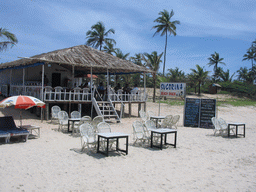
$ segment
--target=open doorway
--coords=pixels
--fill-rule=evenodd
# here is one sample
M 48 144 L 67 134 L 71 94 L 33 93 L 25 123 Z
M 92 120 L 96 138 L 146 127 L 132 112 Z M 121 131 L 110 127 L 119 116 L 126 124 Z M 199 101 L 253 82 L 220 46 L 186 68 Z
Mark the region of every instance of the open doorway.
M 52 73 L 52 87 L 61 86 L 61 73 Z

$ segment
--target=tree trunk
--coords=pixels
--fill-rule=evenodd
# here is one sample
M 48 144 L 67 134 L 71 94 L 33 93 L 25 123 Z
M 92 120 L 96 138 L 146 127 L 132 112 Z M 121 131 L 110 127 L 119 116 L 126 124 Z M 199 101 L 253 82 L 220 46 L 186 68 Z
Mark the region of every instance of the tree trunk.
M 199 85 L 198 89 L 199 87 L 198 91 L 198 95 L 200 95 L 200 88 L 201 82 L 199 80 Z
M 153 102 L 155 102 L 156 94 L 155 95 L 156 91 L 156 75 L 153 75 L 153 88 L 154 86 L 153 95 Z
M 166 34 L 166 38 L 165 47 L 164 58 L 163 71 L 163 76 L 165 76 L 165 66 L 166 56 L 167 42 L 167 31 Z

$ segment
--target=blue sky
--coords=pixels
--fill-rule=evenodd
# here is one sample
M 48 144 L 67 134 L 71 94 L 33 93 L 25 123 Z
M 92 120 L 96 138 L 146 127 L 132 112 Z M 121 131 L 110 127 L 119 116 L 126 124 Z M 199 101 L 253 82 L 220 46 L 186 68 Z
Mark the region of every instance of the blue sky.
M 164 51 L 165 39 L 159 35 L 153 36 L 155 30 L 151 28 L 157 23 L 152 22 L 158 17 L 158 13 L 164 9 L 171 11 L 173 8 L 174 14 L 173 20 L 179 20 L 181 24 L 177 26 L 177 36 L 169 36 L 168 41 L 166 65 L 166 69 L 178 67 L 187 73 L 198 64 L 205 67 L 206 70 L 213 71 L 213 67 L 208 67 L 208 57 L 216 51 L 220 54 L 226 64 L 224 67 L 225 72 L 228 68 L 232 73 L 236 71 L 241 67 L 251 67 L 251 61 L 242 61 L 243 56 L 256 38 L 256 5 L 255 0 L 190 0 L 184 1 L 178 0 L 174 1 L 166 0 L 109 0 L 107 1 L 99 0 L 16 0 L 6 1 L 0 1 L 0 9 L 1 27 L 7 29 L 16 35 L 19 41 L 17 45 L 12 48 L 0 53 L 0 62 L 2 63 L 19 59 L 18 57 L 29 57 L 39 54 L 83 44 L 86 42 L 86 33 L 90 27 L 99 21 L 103 22 L 107 29 L 114 28 L 116 34 L 109 36 L 117 41 L 116 48 L 120 48 L 125 53 L 130 53 L 130 57 L 137 53 L 150 53 L 156 50 L 159 54 Z M 160 70 L 162 73 L 162 64 Z

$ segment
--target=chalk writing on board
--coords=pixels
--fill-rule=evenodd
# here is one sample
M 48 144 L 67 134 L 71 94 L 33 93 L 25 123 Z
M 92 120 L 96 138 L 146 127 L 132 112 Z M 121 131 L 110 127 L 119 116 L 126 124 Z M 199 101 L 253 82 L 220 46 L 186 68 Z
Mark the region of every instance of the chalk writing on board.
M 211 120 L 212 117 L 215 117 L 216 111 L 216 100 L 212 99 L 200 99 L 190 98 L 186 98 L 185 108 L 184 121 L 184 126 L 191 127 L 214 128 L 213 127 Z
M 188 98 L 186 98 L 185 111 L 184 126 L 193 127 L 198 127 L 199 125 L 199 117 L 200 103 L 200 99 Z

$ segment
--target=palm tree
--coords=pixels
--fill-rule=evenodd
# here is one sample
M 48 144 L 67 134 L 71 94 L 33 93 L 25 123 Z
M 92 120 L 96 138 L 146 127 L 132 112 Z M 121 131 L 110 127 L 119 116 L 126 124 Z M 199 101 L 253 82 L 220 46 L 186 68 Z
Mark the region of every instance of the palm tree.
M 116 53 L 117 49 L 118 48 L 114 48 L 114 44 L 110 42 L 106 42 L 105 44 L 107 44 L 103 47 L 103 51 L 112 55 L 112 53 Z
M 116 56 L 117 57 L 122 59 L 127 60 L 127 56 L 128 57 L 130 53 L 124 54 L 121 50 L 117 48 L 115 52 Z M 130 84 L 131 80 L 131 75 L 128 74 L 123 76 L 123 81 L 126 83 Z M 119 81 L 119 75 L 116 75 L 116 83 L 122 83 L 120 82 Z
M 224 69 L 220 68 L 222 69 L 219 71 L 221 71 L 219 75 L 222 80 L 222 81 L 227 82 L 231 82 L 233 77 L 235 74 L 234 72 L 230 77 L 230 72 L 228 68 L 226 72 L 222 70 Z
M 239 68 L 241 69 L 237 70 L 238 76 L 238 80 L 244 82 L 252 82 L 253 80 L 252 75 L 248 69 L 247 67 L 241 67 Z
M 200 95 L 200 87 L 202 82 L 204 82 L 208 75 L 209 71 L 204 71 L 204 68 L 199 66 L 200 65 L 196 65 L 196 68 L 198 69 L 191 69 L 192 73 L 193 73 L 193 77 L 198 83 L 198 89 L 199 87 L 198 91 L 198 95 Z
M 14 46 L 17 42 L 18 44 L 18 41 L 15 35 L 11 33 L 5 29 L 4 28 L 0 28 L 0 37 L 2 37 L 4 41 L 0 42 L 0 51 L 2 51 L 6 49 L 7 49 L 8 46 Z
M 225 58 L 220 58 L 219 55 L 219 53 L 215 52 L 215 53 L 210 55 L 212 56 L 208 58 L 209 62 L 208 65 L 210 66 L 214 65 L 214 81 L 216 80 L 217 76 L 217 70 L 218 64 L 222 64 L 225 65 L 225 63 L 221 61 L 225 60 L 223 59 Z
M 165 67 L 166 58 L 167 40 L 167 36 L 169 32 L 169 36 L 170 35 L 174 34 L 172 35 L 176 36 L 176 25 L 181 23 L 179 22 L 181 21 L 175 20 L 176 21 L 171 21 L 171 17 L 172 18 L 174 14 L 173 9 L 170 14 L 168 11 L 164 9 L 163 11 L 159 12 L 160 17 L 153 21 L 158 23 L 159 24 L 152 27 L 156 29 L 156 31 L 153 36 L 154 37 L 157 33 L 161 33 L 161 36 L 164 36 L 164 34 L 166 38 L 165 43 L 164 59 L 163 70 L 163 75 L 164 77 Z
M 242 57 L 244 57 L 243 61 L 246 60 L 251 60 L 252 64 L 252 69 L 253 67 L 253 60 L 255 60 L 256 58 L 256 53 L 255 52 L 252 48 L 248 50 L 246 55 L 245 53 L 244 56 Z
M 130 57 L 130 60 L 134 63 L 140 66 L 143 66 L 142 59 L 143 61 L 142 54 L 140 53 L 137 54 L 136 53 L 134 57 Z
M 159 56 L 156 51 L 155 51 L 150 54 L 146 53 L 144 53 L 142 57 L 144 58 L 142 59 L 146 62 L 146 66 L 150 68 L 150 69 L 155 72 L 152 73 L 153 79 L 153 85 L 154 89 L 153 94 L 153 102 L 155 102 L 155 98 L 156 94 L 155 95 L 156 87 L 156 83 L 157 73 L 160 67 L 160 63 L 162 62 L 161 58 L 163 54 L 162 52 Z
M 181 81 L 185 79 L 185 73 L 178 69 L 180 68 L 176 67 L 175 69 L 168 69 L 169 73 L 168 74 L 170 82 L 177 82 Z
M 87 39 L 86 45 L 91 46 L 97 49 L 99 46 L 101 51 L 101 49 L 104 43 L 108 42 L 116 44 L 115 40 L 110 38 L 107 38 L 108 35 L 112 33 L 113 34 L 115 34 L 115 30 L 113 29 L 112 28 L 106 31 L 105 27 L 103 23 L 104 22 L 98 22 L 90 28 L 92 29 L 88 31 L 87 31 L 86 35 L 87 35 L 86 39 Z
M 117 48 L 115 52 L 116 56 L 117 57 L 122 59 L 127 60 L 127 56 L 128 57 L 130 53 L 124 54 L 121 50 Z

